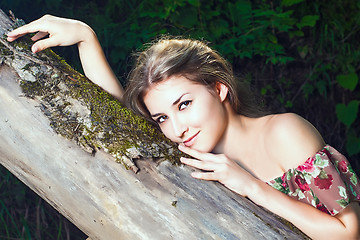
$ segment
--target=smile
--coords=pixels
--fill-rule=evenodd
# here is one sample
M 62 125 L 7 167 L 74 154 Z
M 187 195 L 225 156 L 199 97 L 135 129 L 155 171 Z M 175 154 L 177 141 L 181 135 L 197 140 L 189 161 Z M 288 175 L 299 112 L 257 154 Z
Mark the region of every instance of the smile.
M 189 147 L 193 145 L 195 141 L 197 136 L 200 132 L 200 131 L 198 132 L 194 135 L 182 143 L 187 147 Z

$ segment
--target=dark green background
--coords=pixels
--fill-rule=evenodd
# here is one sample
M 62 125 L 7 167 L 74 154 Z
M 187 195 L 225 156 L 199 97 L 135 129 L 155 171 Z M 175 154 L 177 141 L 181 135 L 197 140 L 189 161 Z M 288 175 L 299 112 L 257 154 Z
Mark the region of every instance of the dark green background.
M 5 11 L 12 10 L 16 16 L 28 22 L 36 19 L 47 13 L 59 16 L 79 19 L 89 24 L 96 32 L 111 65 L 124 86 L 126 82 L 126 77 L 132 65 L 131 53 L 142 48 L 143 44 L 152 40 L 161 34 L 180 35 L 209 41 L 211 46 L 217 50 L 232 63 L 235 71 L 241 79 L 249 82 L 255 93 L 262 97 L 266 106 L 274 113 L 295 112 L 307 119 L 320 131 L 326 141 L 348 157 L 356 171 L 360 170 L 359 158 L 360 148 L 360 118 L 358 113 L 360 98 L 358 78 L 360 67 L 360 0 L 331 0 L 327 1 L 317 0 L 308 1 L 300 0 L 266 1 L 216 1 L 180 0 L 176 1 L 158 0 L 107 0 L 90 1 L 80 0 L 1 0 L 0 7 Z M 6 237 L 33 239 L 66 239 L 66 229 L 72 229 L 70 225 L 24 187 L 3 168 L 0 177 L 1 211 L 0 238 Z M 76 47 L 54 49 L 81 72 Z M 29 222 L 41 211 L 44 217 L 38 225 Z M 85 239 L 81 234 L 71 233 L 71 239 Z

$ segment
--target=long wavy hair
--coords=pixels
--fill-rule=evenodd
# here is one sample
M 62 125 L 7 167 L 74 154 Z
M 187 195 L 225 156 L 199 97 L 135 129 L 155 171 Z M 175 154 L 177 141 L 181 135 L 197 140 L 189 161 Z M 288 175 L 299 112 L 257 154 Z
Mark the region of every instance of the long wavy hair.
M 137 58 L 134 66 L 129 75 L 128 82 L 124 96 L 124 100 L 128 107 L 138 114 L 152 120 L 143 100 L 145 94 L 152 84 L 158 83 L 172 76 L 182 76 L 196 83 L 205 85 L 211 91 L 215 91 L 215 85 L 219 82 L 227 86 L 229 90 L 227 97 L 233 109 L 236 113 L 251 117 L 258 117 L 264 115 L 249 88 L 246 84 L 235 78 L 231 65 L 214 50 L 210 48 L 207 44 L 201 41 L 189 39 L 167 38 L 162 38 L 148 46 L 145 50 L 135 55 Z

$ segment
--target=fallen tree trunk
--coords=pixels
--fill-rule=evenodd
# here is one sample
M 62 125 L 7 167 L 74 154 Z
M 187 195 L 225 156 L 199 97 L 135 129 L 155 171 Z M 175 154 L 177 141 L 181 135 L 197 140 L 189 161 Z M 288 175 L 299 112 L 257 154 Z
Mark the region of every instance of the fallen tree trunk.
M 14 27 L 14 23 L 0 11 L 0 136 L 0 163 L 40 196 L 71 221 L 92 239 L 265 239 L 302 239 L 306 237 L 285 221 L 228 190 L 218 183 L 196 180 L 190 177 L 190 168 L 176 164 L 179 153 L 174 145 L 164 138 L 162 134 L 144 120 L 135 116 L 109 95 L 72 69 L 50 51 L 35 55 L 30 52 L 28 44 L 25 39 L 10 45 L 3 37 L 5 32 Z M 127 170 L 127 166 L 135 171 L 140 170 L 137 174 Z

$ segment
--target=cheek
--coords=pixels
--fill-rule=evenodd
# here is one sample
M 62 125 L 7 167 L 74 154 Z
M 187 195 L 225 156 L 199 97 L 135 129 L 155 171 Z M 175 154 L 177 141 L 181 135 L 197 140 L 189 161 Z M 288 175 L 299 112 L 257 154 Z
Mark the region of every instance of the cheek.
M 222 104 L 212 98 L 210 98 L 200 104 L 197 105 L 196 109 L 194 109 L 195 114 L 192 114 L 194 123 L 203 124 L 209 123 L 216 124 L 216 122 L 224 116 L 224 110 Z
M 176 138 L 175 140 L 174 135 L 172 132 L 173 132 L 170 127 L 168 123 L 164 123 L 166 124 L 162 124 L 160 127 L 161 132 L 165 135 L 165 137 L 172 141 L 172 142 L 176 142 Z
M 191 110 L 186 113 L 186 122 L 189 126 L 194 127 L 200 127 L 212 120 L 212 119 L 216 113 L 212 110 L 213 104 L 209 102 L 204 101 L 195 105 L 191 108 Z
M 204 112 L 205 113 L 201 116 L 201 120 L 204 125 L 209 132 L 210 130 L 211 138 L 212 140 L 216 142 L 222 136 L 224 131 L 226 127 L 227 120 L 227 116 L 226 111 L 224 107 L 221 103 L 214 101 L 210 102 L 207 106 L 208 111 Z

